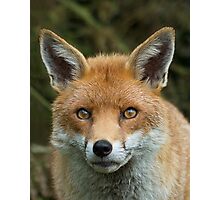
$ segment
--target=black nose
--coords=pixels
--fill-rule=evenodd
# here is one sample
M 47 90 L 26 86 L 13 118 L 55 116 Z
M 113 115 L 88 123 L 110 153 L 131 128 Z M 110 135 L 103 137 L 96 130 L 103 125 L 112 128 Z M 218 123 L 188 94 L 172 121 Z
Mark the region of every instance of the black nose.
M 110 154 L 112 150 L 112 146 L 111 143 L 106 140 L 100 140 L 96 142 L 93 147 L 93 151 L 97 156 L 101 157 L 101 158 L 106 156 Z

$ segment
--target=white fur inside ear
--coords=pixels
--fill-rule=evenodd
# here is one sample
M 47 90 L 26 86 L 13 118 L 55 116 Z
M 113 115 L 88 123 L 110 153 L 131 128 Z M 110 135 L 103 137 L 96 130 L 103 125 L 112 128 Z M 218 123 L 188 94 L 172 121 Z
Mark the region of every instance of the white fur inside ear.
M 47 69 L 49 74 L 53 76 L 54 72 L 53 68 L 56 67 L 53 65 L 57 64 L 55 62 L 56 57 L 58 58 L 62 58 L 68 64 L 72 66 L 71 74 L 76 78 L 79 78 L 77 72 L 80 71 L 80 65 L 79 61 L 75 55 L 68 49 L 64 47 L 64 45 L 54 41 L 50 40 L 47 42 L 41 42 L 41 53 L 43 61 Z M 47 49 L 50 48 L 50 51 Z M 75 77 L 76 76 L 78 77 Z
M 154 42 L 142 50 L 138 56 L 136 62 L 137 67 L 141 69 L 139 70 L 142 70 L 142 66 L 144 66 L 149 60 L 151 58 L 159 54 L 160 52 L 160 47 L 162 46 L 162 42 L 161 44 L 160 40 L 156 39 L 155 41 L 154 39 Z
M 168 70 L 173 58 L 175 44 L 174 43 L 175 38 L 174 34 L 174 30 L 169 28 L 164 29 L 159 31 L 154 34 L 148 39 L 140 45 L 134 50 L 130 56 L 129 62 L 130 66 L 134 68 L 136 78 L 147 83 L 151 88 L 165 87 L 167 84 L 167 78 Z
M 63 90 L 69 83 L 70 82 L 74 80 L 78 80 L 81 77 L 86 66 L 86 60 L 84 56 L 75 48 L 69 44 L 61 38 L 52 32 L 48 30 L 42 30 L 42 32 L 40 36 L 40 50 L 42 59 L 45 65 L 49 75 L 51 79 L 51 84 L 54 88 L 55 89 L 59 91 Z
M 57 56 L 62 58 L 68 63 L 73 66 L 73 71 L 72 69 L 71 73 L 73 76 L 74 77 L 79 75 L 76 72 L 80 70 L 80 66 L 79 61 L 73 53 L 66 49 L 64 47 L 62 44 L 54 44 L 53 43 L 52 48 Z M 77 78 L 79 78 L 78 76 Z

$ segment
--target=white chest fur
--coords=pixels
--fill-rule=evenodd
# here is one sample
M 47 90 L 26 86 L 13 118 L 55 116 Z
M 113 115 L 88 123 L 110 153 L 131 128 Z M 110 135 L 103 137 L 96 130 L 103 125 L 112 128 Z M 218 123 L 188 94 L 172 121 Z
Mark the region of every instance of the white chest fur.
M 71 189 L 71 194 L 65 199 L 72 200 L 78 199 L 81 200 L 103 200 L 101 199 L 110 200 L 166 200 L 168 195 L 166 187 L 160 183 L 160 178 L 157 172 L 157 170 L 159 167 L 157 163 L 153 162 L 153 158 L 148 156 L 139 157 L 138 159 L 134 158 L 129 161 L 126 165 L 122 167 L 117 171 L 113 173 L 109 174 L 104 174 L 96 172 L 81 158 L 77 156 L 74 160 L 71 160 L 69 171 L 69 179 L 67 184 L 72 186 Z

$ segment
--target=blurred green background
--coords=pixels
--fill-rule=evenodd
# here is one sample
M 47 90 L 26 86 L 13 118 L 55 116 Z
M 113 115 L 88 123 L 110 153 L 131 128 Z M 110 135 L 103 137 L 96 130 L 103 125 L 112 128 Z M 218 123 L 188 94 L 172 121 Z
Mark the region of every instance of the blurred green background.
M 189 74 L 189 55 L 190 57 L 189 46 L 190 33 L 189 26 L 189 0 L 122 0 L 75 0 L 31 0 L 31 25 L 30 29 L 31 69 L 31 142 L 31 199 L 35 200 L 50 199 L 55 199 L 50 186 L 50 177 L 48 177 L 48 161 L 47 153 L 49 150 L 47 146 L 50 132 L 51 132 L 51 111 L 50 106 L 57 94 L 51 89 L 48 76 L 45 68 L 41 60 L 39 49 L 38 35 L 41 28 L 47 28 L 55 32 L 77 48 L 86 56 L 93 56 L 101 51 L 106 53 L 115 52 L 129 53 L 149 36 L 159 29 L 165 26 L 171 26 L 175 28 L 176 32 L 176 47 L 174 59 L 170 68 L 168 85 L 164 90 L 162 94 L 179 108 L 189 120 L 189 87 L 190 83 Z

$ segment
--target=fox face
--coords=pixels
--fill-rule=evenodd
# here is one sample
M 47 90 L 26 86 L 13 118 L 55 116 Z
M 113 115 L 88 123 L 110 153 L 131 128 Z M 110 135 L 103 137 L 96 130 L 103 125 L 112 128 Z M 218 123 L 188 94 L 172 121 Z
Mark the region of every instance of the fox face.
M 167 85 L 167 79 L 168 69 L 173 57 L 174 49 L 174 30 L 171 28 L 163 28 L 154 34 L 134 50 L 129 56 L 113 54 L 114 55 L 101 55 L 91 58 L 86 59 L 78 50 L 49 30 L 42 30 L 40 38 L 41 55 L 50 77 L 52 86 L 59 94 L 53 105 L 53 132 L 51 138 L 52 145 L 64 154 L 74 159 L 74 154 L 80 154 L 83 160 L 96 171 L 102 173 L 112 173 L 142 154 L 149 154 L 149 159 L 155 155 L 158 150 L 166 141 L 166 134 L 162 129 L 166 122 L 165 118 L 166 112 L 159 95 L 161 89 Z

